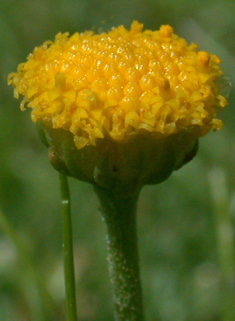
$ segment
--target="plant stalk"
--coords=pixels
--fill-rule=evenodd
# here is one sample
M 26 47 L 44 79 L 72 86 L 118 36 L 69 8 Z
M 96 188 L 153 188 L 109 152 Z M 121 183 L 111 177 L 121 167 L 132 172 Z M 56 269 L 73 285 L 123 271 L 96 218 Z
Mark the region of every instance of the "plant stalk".
M 65 288 L 66 292 L 67 314 L 67 321 L 77 321 L 76 304 L 76 300 L 75 279 L 74 268 L 73 247 L 72 224 L 71 217 L 71 213 L 70 196 L 68 183 L 67 176 L 61 173 L 60 174 L 61 201 L 62 203 L 63 212 L 62 216 L 63 234 L 64 261 L 64 266 Z
M 108 257 L 111 280 L 113 287 L 114 294 L 115 316 L 116 321 L 143 321 L 144 319 L 143 313 L 142 294 L 139 267 L 139 259 L 137 241 L 136 212 L 137 208 L 137 204 L 140 188 L 133 191 L 126 191 L 122 188 L 109 190 L 96 185 L 95 184 L 94 189 L 101 203 L 101 211 L 106 224 L 107 232 Z

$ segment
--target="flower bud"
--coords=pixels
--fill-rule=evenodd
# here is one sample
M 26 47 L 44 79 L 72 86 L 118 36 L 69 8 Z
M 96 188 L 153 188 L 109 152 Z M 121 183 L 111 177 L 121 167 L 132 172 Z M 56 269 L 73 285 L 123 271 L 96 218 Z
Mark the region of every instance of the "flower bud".
M 223 73 L 219 67 L 220 59 L 204 51 L 198 51 L 195 44 L 188 45 L 186 41 L 174 34 L 173 28 L 167 25 L 161 27 L 159 31 L 142 30 L 144 25 L 134 21 L 129 31 L 122 26 L 112 29 L 109 33 L 96 34 L 92 32 L 76 33 L 70 37 L 68 33 L 57 35 L 54 42 L 48 41 L 36 48 L 25 63 L 19 65 L 18 72 L 9 75 L 9 81 L 15 88 L 14 94 L 17 99 L 20 94 L 24 96 L 20 109 L 25 110 L 25 104 L 32 109 L 32 121 L 38 122 L 43 139 L 50 148 L 49 153 L 50 161 L 56 169 L 79 179 L 107 187 L 115 185 L 134 184 L 142 185 L 159 183 L 165 180 L 170 174 L 193 158 L 197 150 L 198 138 L 205 135 L 212 129 L 216 131 L 222 128 L 222 121 L 216 118 L 217 107 L 225 107 L 227 103 L 226 98 L 221 95 L 217 81 Z

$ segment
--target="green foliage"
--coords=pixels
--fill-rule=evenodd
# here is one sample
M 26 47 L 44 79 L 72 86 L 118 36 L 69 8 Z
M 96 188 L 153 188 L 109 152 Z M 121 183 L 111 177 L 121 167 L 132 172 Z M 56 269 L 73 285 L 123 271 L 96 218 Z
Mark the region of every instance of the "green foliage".
M 48 39 L 53 39 L 56 33 L 81 31 L 91 29 L 98 31 L 122 24 L 129 27 L 133 19 L 143 22 L 146 28 L 158 29 L 161 24 L 171 24 L 179 35 L 191 42 L 199 43 L 200 48 L 216 54 L 223 60 L 222 66 L 227 77 L 235 84 L 235 51 L 234 40 L 235 22 L 234 18 L 235 2 L 218 0 L 145 1 L 135 0 L 117 1 L 73 0 L 29 1 L 3 0 L 0 5 L 0 64 L 1 68 L 0 119 L 1 124 L 0 131 L 1 150 L 0 165 L 0 206 L 31 259 L 47 291 L 46 313 L 48 320 L 65 320 L 65 307 L 61 237 L 61 212 L 58 174 L 49 163 L 46 149 L 39 140 L 35 125 L 31 122 L 29 111 L 22 113 L 19 109 L 19 102 L 13 99 L 12 90 L 6 83 L 7 75 L 14 70 L 36 46 Z M 144 297 L 148 321 L 231 321 L 235 319 L 234 308 L 234 272 L 230 270 L 234 263 L 233 241 L 235 210 L 235 134 L 234 130 L 235 116 L 234 110 L 235 92 L 232 87 L 229 105 L 221 116 L 225 124 L 221 132 L 210 134 L 199 141 L 199 151 L 194 160 L 172 175 L 168 180 L 160 185 L 145 187 L 141 194 L 138 211 L 139 240 Z M 112 296 L 106 259 L 105 228 L 98 210 L 99 204 L 90 185 L 70 179 L 71 184 L 77 292 L 78 321 L 112 321 Z M 0 321 L 45 321 L 44 317 L 37 312 L 40 302 L 34 276 L 17 251 L 12 240 L 0 225 Z

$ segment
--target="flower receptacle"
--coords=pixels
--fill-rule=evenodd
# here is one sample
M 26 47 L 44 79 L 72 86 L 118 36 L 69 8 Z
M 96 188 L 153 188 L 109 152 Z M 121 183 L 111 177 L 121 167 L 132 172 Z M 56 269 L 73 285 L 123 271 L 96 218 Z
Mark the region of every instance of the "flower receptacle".
M 108 137 L 97 140 L 96 146 L 88 145 L 81 149 L 77 149 L 74 142 L 74 136 L 69 131 L 62 129 L 55 129 L 46 124 L 39 122 L 41 140 L 49 147 L 49 156 L 52 166 L 59 171 L 80 180 L 92 183 L 100 186 L 104 188 L 113 188 L 116 186 L 135 186 L 142 187 L 143 185 L 156 184 L 160 183 L 167 179 L 173 171 L 181 167 L 195 156 L 197 151 L 198 140 L 194 134 L 186 131 L 179 133 L 166 136 L 161 135 L 155 136 L 145 131 L 142 133 L 130 135 L 123 141 L 118 142 Z

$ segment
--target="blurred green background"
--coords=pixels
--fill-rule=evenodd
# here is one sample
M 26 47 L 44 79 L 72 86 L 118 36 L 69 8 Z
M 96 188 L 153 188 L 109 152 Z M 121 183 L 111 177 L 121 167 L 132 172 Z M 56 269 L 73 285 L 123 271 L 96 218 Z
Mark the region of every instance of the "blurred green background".
M 129 28 L 134 19 L 144 23 L 145 28 L 158 29 L 162 23 L 173 25 L 176 33 L 192 42 L 198 43 L 201 49 L 216 54 L 223 60 L 222 67 L 231 82 L 235 84 L 235 0 L 229 0 L 149 0 L 145 1 L 137 0 L 46 0 L 2 0 L 0 4 L 0 79 L 1 83 L 0 100 L 0 207 L 14 231 L 13 235 L 0 217 L 0 321 L 26 321 L 65 320 L 65 313 L 61 229 L 61 212 L 58 175 L 49 163 L 46 150 L 38 138 L 35 126 L 30 119 L 30 111 L 20 112 L 19 101 L 13 99 L 13 89 L 6 84 L 7 74 L 16 70 L 18 63 L 23 62 L 34 47 L 49 39 L 53 40 L 56 33 L 81 31 L 93 29 L 98 32 L 122 24 Z M 230 104 L 220 116 L 226 124 L 221 132 L 211 133 L 200 141 L 199 153 L 195 159 L 159 186 L 148 186 L 143 189 L 139 202 L 138 215 L 139 240 L 144 298 L 146 310 L 146 321 L 235 321 L 234 268 L 235 178 L 235 92 L 232 87 L 229 100 Z M 112 321 L 112 294 L 108 273 L 104 223 L 98 210 L 99 204 L 90 185 L 70 179 L 73 212 L 78 316 L 79 321 Z M 46 303 L 44 314 L 35 280 L 35 272 L 29 262 L 23 256 L 31 258 L 37 272 Z M 20 255 L 14 244 L 19 240 L 27 252 Z

